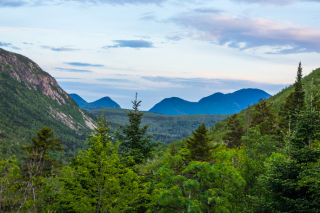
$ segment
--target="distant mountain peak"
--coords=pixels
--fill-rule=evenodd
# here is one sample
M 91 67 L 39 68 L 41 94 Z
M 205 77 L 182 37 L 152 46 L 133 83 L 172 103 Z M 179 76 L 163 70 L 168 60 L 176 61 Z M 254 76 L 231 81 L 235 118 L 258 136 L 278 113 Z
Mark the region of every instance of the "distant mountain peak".
M 78 95 L 76 94 L 70 94 L 70 95 L 77 104 L 82 108 L 86 110 L 89 110 L 100 109 L 103 107 L 117 108 L 121 108 L 119 104 L 114 101 L 108 96 L 103 97 L 93 102 L 89 103 L 88 103 Z
M 238 112 L 245 108 L 250 104 L 251 105 L 257 102 L 261 98 L 269 98 L 271 95 L 260 89 L 249 88 L 239 90 L 232 93 L 224 94 L 220 92 L 215 93 L 209 96 L 203 98 L 197 102 L 190 102 L 177 97 L 168 98 L 164 99 L 149 110 L 149 112 L 171 115 L 179 115 L 202 114 L 230 114 Z

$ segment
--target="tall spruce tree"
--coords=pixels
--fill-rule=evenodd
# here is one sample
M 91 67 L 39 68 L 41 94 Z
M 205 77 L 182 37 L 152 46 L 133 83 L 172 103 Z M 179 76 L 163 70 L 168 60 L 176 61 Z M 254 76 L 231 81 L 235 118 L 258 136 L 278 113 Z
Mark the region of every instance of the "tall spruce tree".
M 227 123 L 228 131 L 223 138 L 224 142 L 226 142 L 228 148 L 232 148 L 239 147 L 241 144 L 241 137 L 244 136 L 245 132 L 244 128 L 243 127 L 240 122 L 239 117 L 238 119 L 237 114 L 235 114 L 231 116 Z
M 258 125 L 260 125 L 260 131 L 261 135 L 274 135 L 278 133 L 278 129 L 275 114 L 271 108 L 273 104 L 268 104 L 265 99 L 261 99 L 260 98 L 259 103 L 257 103 L 255 107 L 255 111 L 252 116 L 252 119 L 250 127 L 254 127 Z
M 120 147 L 120 154 L 125 157 L 132 156 L 134 160 L 135 164 L 140 164 L 144 162 L 148 158 L 152 156 L 152 152 L 159 143 L 151 143 L 151 135 L 147 135 L 147 129 L 149 128 L 149 124 L 141 127 L 142 118 L 145 113 L 141 112 L 139 109 L 141 102 L 137 100 L 137 92 L 136 94 L 135 99 L 136 100 L 132 101 L 133 106 L 133 110 L 126 112 L 129 120 L 125 125 L 118 125 L 121 132 L 117 134 L 117 139 L 121 142 Z
M 192 137 L 188 139 L 186 143 L 186 147 L 190 152 L 190 156 L 186 157 L 188 159 L 186 160 L 195 161 L 207 161 L 207 162 L 211 161 L 213 157 L 212 155 L 212 151 L 215 147 L 211 147 L 210 142 L 213 140 L 209 138 L 209 137 L 207 133 L 208 131 L 204 123 L 200 125 L 199 126 L 197 130 L 191 132 L 193 133 Z
M 295 129 L 296 124 L 297 120 L 297 114 L 299 114 L 301 110 L 305 109 L 305 93 L 303 88 L 302 77 L 302 70 L 301 63 L 300 61 L 297 72 L 296 80 L 294 84 L 294 91 L 287 97 L 286 101 L 280 108 L 279 117 L 280 115 L 280 123 L 279 125 L 282 131 L 286 131 Z

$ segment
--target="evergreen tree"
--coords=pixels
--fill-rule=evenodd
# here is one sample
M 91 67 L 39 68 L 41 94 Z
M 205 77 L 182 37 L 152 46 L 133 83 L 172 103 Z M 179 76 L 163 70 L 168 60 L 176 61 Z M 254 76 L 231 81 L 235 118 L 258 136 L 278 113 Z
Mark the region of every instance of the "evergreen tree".
M 129 122 L 124 125 L 119 125 L 120 130 L 122 134 L 117 133 L 117 137 L 121 143 L 120 148 L 120 154 L 125 157 L 128 156 L 133 156 L 135 164 L 140 164 L 144 162 L 148 158 L 152 156 L 152 152 L 159 143 L 151 143 L 151 135 L 147 135 L 147 130 L 150 125 L 146 125 L 141 127 L 142 118 L 145 113 L 142 112 L 138 109 L 140 105 L 141 101 L 137 101 L 137 93 L 134 101 L 132 101 L 133 105 L 133 111 L 126 112 L 129 120 Z
M 121 212 L 135 211 L 135 205 L 145 195 L 147 187 L 141 183 L 141 178 L 131 169 L 122 164 L 118 154 L 119 142 L 111 143 L 111 138 L 107 133 L 108 128 L 105 127 L 106 123 L 106 119 L 102 115 L 100 120 L 98 120 L 98 126 L 95 130 L 94 135 L 90 135 L 88 142 L 90 148 L 84 151 L 80 151 L 78 156 L 73 159 L 70 167 L 66 169 L 66 175 L 61 178 L 63 185 L 60 195 L 59 203 L 56 210 L 59 212 L 95 212 L 99 213 L 106 212 L 114 213 Z
M 22 175 L 24 179 L 23 185 L 24 193 L 20 193 L 23 195 L 23 200 L 21 204 L 21 208 L 26 205 L 29 210 L 36 212 L 40 201 L 40 197 L 41 189 L 43 186 L 43 179 L 51 175 L 54 171 L 53 169 L 61 166 L 56 159 L 50 158 L 50 153 L 55 152 L 63 152 L 64 148 L 58 140 L 58 137 L 52 138 L 54 134 L 50 128 L 45 126 L 41 130 L 37 132 L 37 139 L 31 137 L 32 145 L 26 146 L 20 146 L 26 152 L 27 156 L 24 160 L 25 165 L 22 169 Z
M 204 122 L 201 126 L 200 124 L 197 130 L 191 132 L 193 133 L 193 134 L 191 138 L 189 138 L 186 142 L 186 147 L 190 152 L 190 156 L 187 157 L 187 160 L 194 161 L 207 161 L 207 162 L 211 161 L 213 157 L 212 154 L 212 150 L 215 148 L 210 145 L 211 140 L 212 141 L 209 137 L 207 133 L 208 131 L 205 126 Z
M 32 145 L 26 146 L 20 146 L 27 154 L 27 158 L 24 159 L 25 165 L 22 170 L 26 178 L 31 179 L 35 177 L 44 177 L 51 174 L 53 168 L 61 166 L 56 159 L 50 158 L 50 152 L 60 152 L 64 150 L 64 146 L 63 148 L 61 142 L 58 142 L 58 137 L 52 138 L 54 133 L 50 128 L 45 126 L 39 131 L 37 131 L 37 139 L 31 137 Z
M 258 125 L 260 125 L 261 136 L 262 135 L 274 135 L 278 133 L 278 129 L 276 119 L 275 113 L 273 112 L 271 108 L 273 104 L 268 104 L 265 99 L 261 99 L 260 98 L 259 103 L 257 103 L 255 107 L 255 111 L 253 114 L 251 123 L 250 127 L 254 127 Z
M 296 129 L 295 128 L 297 120 L 296 116 L 305 108 L 305 93 L 303 88 L 302 77 L 302 70 L 301 63 L 300 61 L 297 72 L 296 80 L 294 84 L 294 90 L 287 98 L 285 103 L 280 108 L 280 114 L 279 112 L 280 119 L 280 123 L 279 125 L 282 131 L 288 131 L 290 125 L 290 130 Z
M 244 136 L 245 132 L 241 124 L 239 118 L 238 120 L 237 114 L 235 114 L 231 116 L 227 124 L 228 128 L 228 131 L 223 138 L 224 142 L 226 142 L 228 148 L 232 148 L 239 147 L 241 144 L 241 137 Z

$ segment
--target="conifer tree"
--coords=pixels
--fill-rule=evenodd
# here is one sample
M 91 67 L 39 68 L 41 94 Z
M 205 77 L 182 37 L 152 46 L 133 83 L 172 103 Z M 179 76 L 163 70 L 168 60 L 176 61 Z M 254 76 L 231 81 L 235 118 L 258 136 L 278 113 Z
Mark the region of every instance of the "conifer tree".
M 31 137 L 32 145 L 26 146 L 20 146 L 26 152 L 27 156 L 24 160 L 25 165 L 22 169 L 22 175 L 24 179 L 24 187 L 26 190 L 22 193 L 23 198 L 23 202 L 21 202 L 21 208 L 26 204 L 30 210 L 37 213 L 38 204 L 40 197 L 41 187 L 43 187 L 43 178 L 48 177 L 52 174 L 54 168 L 60 167 L 63 165 L 58 164 L 58 160 L 50 158 L 50 152 L 60 152 L 64 150 L 64 147 L 62 147 L 61 142 L 58 142 L 58 137 L 52 138 L 54 134 L 50 128 L 45 126 L 39 131 L 37 131 L 37 139 Z
M 26 152 L 27 156 L 24 161 L 25 161 L 25 165 L 22 170 L 25 176 L 31 179 L 34 177 L 45 176 L 49 175 L 54 167 L 60 166 L 57 160 L 50 158 L 50 152 L 56 152 L 56 151 L 60 152 L 64 150 L 64 146 L 63 148 L 61 142 L 58 142 L 58 137 L 52 138 L 54 133 L 50 128 L 45 126 L 41 130 L 37 131 L 37 139 L 31 137 L 32 145 L 26 146 L 20 146 Z
M 278 130 L 275 115 L 271 108 L 273 103 L 269 104 L 268 104 L 265 99 L 261 99 L 260 98 L 259 103 L 257 103 L 255 107 L 255 111 L 253 114 L 251 123 L 250 127 L 254 127 L 258 125 L 260 125 L 260 129 L 261 135 L 273 135 L 277 134 Z
M 186 144 L 186 148 L 190 151 L 190 156 L 186 158 L 188 159 L 186 160 L 195 161 L 206 161 L 208 162 L 212 160 L 212 152 L 211 152 L 213 148 L 214 147 L 210 146 L 210 142 L 213 140 L 209 138 L 209 137 L 207 133 L 208 131 L 204 123 L 200 125 L 199 126 L 197 130 L 191 132 L 193 133 L 192 137 L 187 140 Z
M 300 113 L 301 109 L 302 111 L 305 107 L 305 93 L 303 89 L 302 76 L 302 71 L 301 62 L 300 62 L 298 67 L 296 80 L 294 84 L 294 90 L 287 98 L 285 103 L 280 108 L 279 117 L 280 115 L 280 123 L 279 125 L 282 131 L 288 131 L 290 125 L 290 130 L 294 129 L 297 121 L 296 115 Z
M 147 135 L 147 130 L 150 125 L 146 125 L 141 128 L 142 118 L 145 113 L 141 112 L 139 109 L 141 102 L 137 100 L 137 92 L 135 98 L 132 102 L 133 106 L 133 110 L 126 112 L 129 120 L 129 122 L 124 125 L 119 125 L 120 130 L 123 134 L 117 133 L 117 137 L 121 143 L 120 148 L 120 154 L 125 157 L 128 156 L 133 156 L 135 164 L 140 164 L 144 162 L 148 158 L 152 156 L 152 152 L 158 144 L 151 142 L 151 135 Z
M 237 114 L 235 114 L 231 116 L 227 124 L 228 128 L 229 131 L 227 132 L 223 138 L 224 142 L 226 142 L 228 148 L 232 148 L 239 147 L 241 144 L 241 137 L 244 136 L 245 132 L 241 124 L 239 118 L 238 120 Z

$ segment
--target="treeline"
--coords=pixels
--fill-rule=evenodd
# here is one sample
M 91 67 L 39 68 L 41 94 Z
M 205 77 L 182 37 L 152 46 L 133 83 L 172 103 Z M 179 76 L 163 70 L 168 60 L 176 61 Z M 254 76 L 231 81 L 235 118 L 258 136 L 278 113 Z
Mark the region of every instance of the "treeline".
M 57 138 L 52 138 L 52 131 L 46 127 L 40 130 L 31 145 L 21 147 L 27 156 L 23 161 L 22 168 L 18 167 L 15 158 L 1 160 L 1 191 L 0 208 L 2 212 L 145 212 L 237 212 L 266 213 L 273 212 L 302 213 L 315 213 L 320 211 L 320 131 L 320 100 L 317 93 L 306 94 L 302 81 L 302 69 L 300 63 L 293 92 L 288 96 L 278 112 L 272 110 L 272 104 L 262 100 L 248 111 L 245 124 L 235 115 L 231 116 L 227 124 L 228 131 L 224 134 L 222 143 L 214 143 L 205 124 L 200 125 L 186 141 L 183 147 L 179 148 L 173 143 L 155 171 L 145 166 L 152 158 L 152 154 L 158 145 L 152 142 L 147 132 L 148 126 L 142 125 L 141 121 L 144 113 L 138 110 L 140 103 L 136 98 L 133 102 L 133 110 L 127 113 L 128 121 L 125 125 L 120 125 L 120 132 L 110 136 L 106 120 L 102 114 L 94 133 L 86 140 L 89 148 L 81 150 L 77 156 L 72 159 L 69 165 L 62 166 L 50 156 L 54 152 L 61 152 L 63 143 L 58 142 Z

